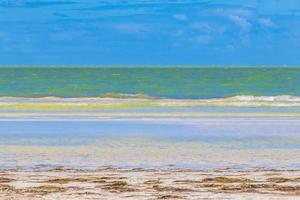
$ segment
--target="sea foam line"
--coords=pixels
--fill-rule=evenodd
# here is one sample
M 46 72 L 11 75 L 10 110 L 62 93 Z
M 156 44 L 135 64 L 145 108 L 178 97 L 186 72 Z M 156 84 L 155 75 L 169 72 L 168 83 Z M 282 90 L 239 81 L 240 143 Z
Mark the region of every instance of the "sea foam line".
M 105 97 L 82 97 L 72 98 L 50 97 L 26 98 L 28 97 L 0 97 L 0 109 L 25 110 L 60 110 L 85 109 L 89 110 L 100 109 L 123 109 L 145 107 L 181 107 L 204 106 L 225 106 L 248 107 L 300 107 L 300 97 L 287 95 L 277 96 L 237 96 L 225 98 L 199 99 L 178 99 L 156 98 L 152 98 L 145 96 L 145 98 L 140 96 L 136 97 L 134 95 L 128 98 L 128 95 L 123 98 Z

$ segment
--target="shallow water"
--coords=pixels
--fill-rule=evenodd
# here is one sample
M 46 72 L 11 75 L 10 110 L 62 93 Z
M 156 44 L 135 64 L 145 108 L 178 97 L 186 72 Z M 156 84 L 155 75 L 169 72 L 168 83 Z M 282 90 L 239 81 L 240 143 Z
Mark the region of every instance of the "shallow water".
M 92 121 L 78 119 L 66 122 L 61 119 L 57 121 L 23 121 L 0 121 L 0 164 L 2 168 L 20 166 L 24 167 L 43 166 L 55 166 L 59 165 L 77 167 L 98 167 L 106 165 L 125 166 L 162 167 L 170 165 L 193 168 L 210 168 L 231 167 L 240 168 L 261 167 L 280 168 L 284 167 L 291 168 L 300 168 L 300 117 L 289 118 L 283 117 L 231 117 L 187 118 L 183 119 L 178 116 L 175 121 L 165 118 L 159 118 L 153 117 L 146 120 L 137 118 L 131 120 L 118 118 Z

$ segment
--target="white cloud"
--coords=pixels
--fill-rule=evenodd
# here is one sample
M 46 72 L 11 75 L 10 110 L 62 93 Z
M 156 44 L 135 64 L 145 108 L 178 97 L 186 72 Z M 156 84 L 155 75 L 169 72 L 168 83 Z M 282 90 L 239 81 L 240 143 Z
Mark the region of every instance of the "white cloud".
M 253 10 L 245 8 L 216 8 L 218 9 L 214 9 L 213 13 L 220 16 L 224 16 L 229 17 L 227 16 L 235 15 L 240 16 L 246 18 L 251 18 L 253 15 Z
M 249 31 L 251 28 L 251 23 L 248 21 L 249 20 L 238 15 L 230 15 L 229 18 L 232 22 L 239 26 L 245 31 Z
M 259 20 L 258 18 L 258 23 L 263 26 L 268 27 L 273 27 L 274 25 L 274 24 L 271 19 L 267 18 L 260 18 Z
M 181 21 L 185 21 L 189 19 L 188 18 L 185 14 L 177 14 L 173 15 L 174 18 Z
M 211 22 L 194 22 L 190 24 L 189 23 L 189 28 L 198 32 L 206 34 L 223 34 L 226 30 L 226 26 L 224 25 L 215 24 Z
M 218 9 L 214 9 L 210 12 L 214 15 L 226 18 L 230 20 L 233 23 L 239 26 L 244 31 L 248 31 L 250 30 L 252 25 L 251 22 L 254 18 L 255 20 L 255 14 L 253 10 L 249 8 L 216 8 Z

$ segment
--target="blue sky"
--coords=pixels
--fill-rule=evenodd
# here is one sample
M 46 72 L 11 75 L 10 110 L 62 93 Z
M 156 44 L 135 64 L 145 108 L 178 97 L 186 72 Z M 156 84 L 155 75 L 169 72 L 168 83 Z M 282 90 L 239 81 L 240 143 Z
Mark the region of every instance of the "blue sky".
M 232 1 L 224 0 L 103 0 L 0 0 L 0 64 L 26 64 L 99 65 L 236 65 L 300 65 L 300 0 L 238 0 Z

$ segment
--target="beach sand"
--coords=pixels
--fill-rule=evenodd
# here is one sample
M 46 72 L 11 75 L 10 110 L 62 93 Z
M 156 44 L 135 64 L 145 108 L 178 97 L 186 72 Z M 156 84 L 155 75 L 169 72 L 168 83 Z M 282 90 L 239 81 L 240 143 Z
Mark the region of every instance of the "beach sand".
M 41 199 L 101 199 L 300 199 L 300 170 L 272 170 L 261 169 L 241 170 L 233 169 L 201 170 L 179 169 L 171 167 L 164 169 L 145 169 L 141 168 L 125 169 L 105 167 L 92 170 L 72 169 L 58 167 L 51 169 L 41 169 L 37 168 L 28 170 L 22 169 L 10 169 L 0 171 L 0 198 L 4 200 L 19 199 L 26 199 L 30 200 Z

